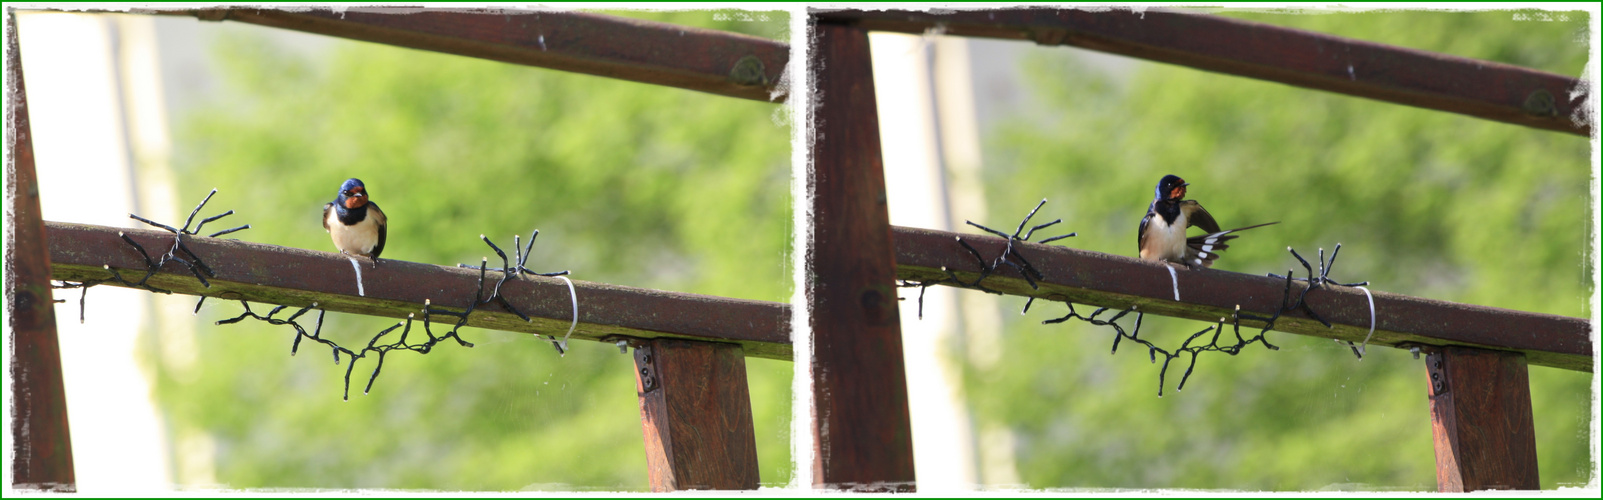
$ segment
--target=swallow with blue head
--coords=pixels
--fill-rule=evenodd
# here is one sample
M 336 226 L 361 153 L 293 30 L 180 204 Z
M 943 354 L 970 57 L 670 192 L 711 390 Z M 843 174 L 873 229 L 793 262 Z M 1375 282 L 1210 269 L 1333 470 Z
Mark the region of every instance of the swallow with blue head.
M 365 257 L 371 260 L 375 268 L 386 241 L 387 218 L 378 205 L 370 200 L 369 195 L 363 182 L 353 177 L 342 184 L 334 201 L 324 205 L 323 226 L 330 235 L 336 247 L 344 255 Z
M 1273 222 L 1222 231 L 1213 217 L 1196 201 L 1184 199 L 1189 183 L 1174 175 L 1165 175 L 1156 186 L 1154 197 L 1145 216 L 1141 221 L 1138 233 L 1139 257 L 1144 260 L 1185 264 L 1191 268 L 1210 267 L 1221 251 L 1229 248 L 1227 242 L 1238 237 L 1241 231 L 1279 223 Z M 1187 229 L 1193 226 L 1201 228 L 1206 234 L 1186 237 Z

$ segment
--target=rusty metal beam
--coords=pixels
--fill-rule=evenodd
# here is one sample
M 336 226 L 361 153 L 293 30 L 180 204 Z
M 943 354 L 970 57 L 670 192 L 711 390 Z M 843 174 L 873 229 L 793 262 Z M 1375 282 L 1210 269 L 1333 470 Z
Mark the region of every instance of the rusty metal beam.
M 1590 137 L 1591 125 L 1573 120 L 1591 93 L 1574 78 L 1515 66 L 1216 16 L 1162 9 L 1089 11 L 1017 8 L 1000 10 L 929 12 L 901 11 L 834 11 L 813 13 L 822 21 L 844 23 L 871 30 L 923 33 L 932 30 L 948 35 L 1030 40 L 1043 45 L 1065 45 L 1264 80 Z
M 1213 322 L 1230 315 L 1238 304 L 1246 312 L 1268 316 L 1278 309 L 1284 294 L 1286 280 L 1212 269 L 1176 270 L 1181 301 L 1174 300 L 1175 285 L 1164 265 L 1128 257 L 1032 243 L 1014 243 L 1034 267 L 1046 275 L 1035 291 L 1009 267 L 984 281 L 984 286 L 1010 294 L 1122 309 L 1135 305 L 1147 313 Z M 1594 361 L 1590 326 L 1585 319 L 1455 303 L 1373 291 L 1377 324 L 1370 344 L 1397 347 L 1454 345 L 1523 353 L 1531 364 L 1592 372 Z M 932 280 L 944 277 L 943 265 L 968 282 L 978 277 L 981 268 L 973 256 L 953 239 L 959 235 L 986 256 L 1000 255 L 1006 242 L 1002 238 L 895 226 L 894 231 L 899 279 Z M 1332 287 L 1308 294 L 1307 303 L 1334 327 L 1328 328 L 1299 311 L 1285 313 L 1275 324 L 1276 331 L 1360 342 L 1369 334 L 1369 306 L 1364 292 L 1352 288 Z M 1261 322 L 1242 321 L 1243 325 L 1263 326 Z
M 350 7 L 337 12 L 329 9 L 282 10 L 253 7 L 226 7 L 205 9 L 146 9 L 133 12 L 190 16 L 209 21 L 227 20 L 365 41 L 680 88 L 767 102 L 784 102 L 785 96 L 772 97 L 788 64 L 788 44 L 747 35 L 590 13 L 499 9 L 437 9 L 386 7 Z
M 358 296 L 351 262 L 338 254 L 223 239 L 186 237 L 185 244 L 217 273 L 206 289 L 180 263 L 170 262 L 148 283 L 177 293 L 303 307 L 314 302 L 329 311 L 399 318 L 420 312 L 426 299 L 437 308 L 464 309 L 475 296 L 479 270 L 383 259 L 376 269 L 364 268 L 365 296 Z M 607 341 L 619 336 L 637 339 L 674 338 L 740 344 L 746 355 L 790 361 L 789 305 L 574 281 L 579 302 L 579 324 L 572 338 Z M 110 276 L 103 265 L 140 272 L 121 271 L 129 278 L 143 277 L 144 259 L 118 237 L 119 228 L 46 221 L 54 279 L 74 281 L 104 279 Z M 470 316 L 469 326 L 499 330 L 561 336 L 567 332 L 572 316 L 568 287 L 559 279 L 528 276 L 506 282 L 501 292 L 519 310 L 533 319 L 527 323 L 495 303 L 481 306 Z M 171 247 L 173 234 L 159 231 L 122 230 L 147 249 L 158 251 Z M 493 271 L 487 286 L 494 286 Z M 93 315 L 92 296 L 88 305 Z
M 1427 386 L 1430 403 L 1439 492 L 1464 492 L 1493 489 L 1538 490 L 1540 486 L 1528 369 L 1525 357 L 1517 353 L 1458 347 L 1428 348 L 1427 365 Z
M 654 493 L 694 489 L 753 490 L 758 489 L 760 477 L 744 356 L 739 347 L 731 344 L 686 341 L 674 339 L 658 339 L 638 343 L 634 354 L 637 386 L 651 488 Z
M 805 284 L 813 338 L 812 366 L 814 405 L 815 487 L 879 491 L 914 491 L 915 481 L 907 387 L 894 276 L 896 264 L 891 238 L 867 32 L 854 28 L 818 25 L 811 63 L 817 83 L 816 132 L 811 138 L 812 171 L 809 179 L 814 228 L 807 246 L 809 281 Z
M 7 317 L 11 331 L 11 412 L 13 488 L 76 492 L 75 475 L 59 345 L 50 282 L 52 263 L 42 237 L 45 232 L 31 141 L 31 133 L 14 12 L 6 12 L 7 72 L 7 101 L 6 132 L 11 161 L 7 166 L 7 212 L 12 230 L 6 246 L 5 265 L 10 279 L 6 280 L 5 299 L 10 305 Z

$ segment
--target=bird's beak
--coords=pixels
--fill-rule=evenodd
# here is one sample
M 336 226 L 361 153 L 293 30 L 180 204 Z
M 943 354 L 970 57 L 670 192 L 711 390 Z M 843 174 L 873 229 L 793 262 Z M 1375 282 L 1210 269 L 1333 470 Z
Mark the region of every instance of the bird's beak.
M 1189 186 L 1190 183 L 1188 182 L 1184 183 L 1176 187 L 1185 187 Z
M 366 196 L 365 191 L 354 191 L 345 195 L 344 206 L 348 209 L 355 209 L 365 205 L 366 201 L 365 200 Z

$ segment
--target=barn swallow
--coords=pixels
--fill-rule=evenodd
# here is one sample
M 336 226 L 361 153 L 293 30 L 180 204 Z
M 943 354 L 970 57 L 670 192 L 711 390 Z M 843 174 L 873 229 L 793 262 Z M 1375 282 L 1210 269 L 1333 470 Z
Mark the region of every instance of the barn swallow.
M 1211 267 L 1212 262 L 1219 257 L 1219 252 L 1228 248 L 1227 241 L 1238 237 L 1237 232 L 1278 223 L 1274 222 L 1222 231 L 1210 214 L 1196 200 L 1185 200 L 1187 182 L 1175 175 L 1165 175 L 1156 186 L 1154 199 L 1140 225 L 1138 233 L 1139 256 L 1144 260 L 1175 262 L 1185 264 L 1191 267 Z M 1186 230 L 1192 226 L 1201 227 L 1207 234 L 1191 237 L 1186 237 Z
M 335 200 L 325 205 L 323 225 L 330 234 L 335 245 L 343 254 L 366 257 L 372 260 L 374 268 L 385 245 L 387 218 L 378 205 L 370 200 L 362 181 L 352 177 L 342 184 Z

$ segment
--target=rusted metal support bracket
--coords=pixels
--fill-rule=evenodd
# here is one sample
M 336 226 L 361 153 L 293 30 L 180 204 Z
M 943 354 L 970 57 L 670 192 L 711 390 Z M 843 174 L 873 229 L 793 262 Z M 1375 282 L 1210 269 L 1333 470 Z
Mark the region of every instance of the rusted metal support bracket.
M 1429 394 L 1439 490 L 1443 492 L 1463 492 L 1491 489 L 1540 490 L 1528 370 L 1525 357 L 1518 353 L 1458 347 L 1425 347 Z
M 634 341 L 636 377 L 651 489 L 656 492 L 696 489 L 758 489 L 759 472 L 751 407 L 744 357 L 740 345 L 660 338 Z
M 1466 58 L 1211 15 L 1165 9 L 1123 10 L 1061 10 L 1021 8 L 1017 9 L 932 12 L 898 11 L 835 11 L 814 13 L 820 19 L 850 24 L 863 29 L 916 33 L 936 32 L 947 35 L 1029 40 L 1045 45 L 1065 45 L 1264 80 L 1590 137 L 1591 125 L 1577 119 L 1591 93 L 1576 78 L 1500 63 Z
M 767 102 L 784 102 L 785 95 L 775 95 L 789 58 L 788 44 L 753 36 L 590 13 L 501 9 L 428 9 L 412 7 L 352 7 L 337 11 L 326 8 L 304 9 L 267 9 L 256 7 L 225 7 L 205 9 L 137 9 L 132 12 L 190 16 L 207 21 L 226 20 L 465 56 L 660 85 Z
M 1212 322 L 1230 317 L 1238 304 L 1244 312 L 1267 316 L 1281 307 L 1286 280 L 1212 269 L 1176 269 L 1180 301 L 1175 301 L 1175 282 L 1164 265 L 1123 256 L 1017 241 L 1013 245 L 1045 276 L 1035 280 L 1040 287 L 1034 290 L 1018 273 L 995 273 L 985 280 L 984 286 L 1002 293 L 1120 309 L 1136 306 L 1146 313 Z M 1459 345 L 1523 353 L 1532 364 L 1590 372 L 1594 361 L 1590 326 L 1585 319 L 1447 302 L 1375 291 L 1373 295 L 1377 322 L 1370 345 Z M 959 236 L 984 255 L 998 255 L 1007 242 L 997 237 L 900 227 L 893 227 L 899 279 L 933 281 L 946 277 L 943 267 L 970 283 L 979 276 L 980 268 L 973 255 L 955 240 Z M 1277 331 L 1362 343 L 1370 331 L 1369 301 L 1361 290 L 1331 285 L 1307 296 L 1307 303 L 1334 326 L 1330 329 L 1300 311 L 1287 312 L 1274 324 Z M 1242 326 L 1263 327 L 1262 322 L 1242 320 Z
M 420 311 L 427 299 L 434 307 L 460 311 L 475 297 L 479 270 L 384 259 L 376 268 L 363 269 L 366 296 L 357 295 L 356 276 L 349 261 L 340 254 L 205 237 L 187 237 L 184 243 L 215 272 L 210 289 L 201 285 L 189 271 L 174 261 L 148 280 L 150 285 L 177 293 L 303 307 L 315 302 L 328 311 L 401 318 Z M 739 344 L 746 355 L 790 361 L 789 305 L 784 304 L 616 286 L 574 280 L 581 314 L 572 338 L 596 341 L 613 334 L 643 339 L 666 337 Z M 46 222 L 54 279 L 76 281 L 105 279 L 111 275 L 102 266 L 128 270 L 145 270 L 145 259 L 117 236 L 120 230 L 148 249 L 171 245 L 172 233 L 77 224 Z M 533 321 L 525 321 L 496 303 L 481 306 L 471 315 L 467 326 L 562 337 L 568 330 L 573 313 L 568 288 L 560 279 L 528 275 L 505 282 L 500 293 Z
M 809 256 L 806 290 L 813 333 L 812 369 L 814 402 L 815 486 L 878 491 L 911 491 L 914 487 L 914 466 L 905 367 L 903 357 L 892 246 L 867 33 L 859 28 L 817 24 L 811 66 L 817 81 L 816 132 L 811 139 L 812 170 L 810 179 L 814 228 L 806 249 Z
M 44 239 L 45 226 L 42 220 L 15 14 L 7 11 L 5 27 L 8 50 L 6 64 L 8 111 L 5 124 L 11 163 L 7 166 L 9 204 L 6 208 L 13 230 L 6 247 L 5 263 L 10 279 L 6 281 L 5 298 L 9 305 L 7 318 L 11 332 L 11 433 L 13 487 L 21 489 L 42 489 L 66 492 L 76 491 L 76 485 L 61 360 L 54 313 L 53 295 L 50 283 L 52 264 Z

